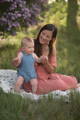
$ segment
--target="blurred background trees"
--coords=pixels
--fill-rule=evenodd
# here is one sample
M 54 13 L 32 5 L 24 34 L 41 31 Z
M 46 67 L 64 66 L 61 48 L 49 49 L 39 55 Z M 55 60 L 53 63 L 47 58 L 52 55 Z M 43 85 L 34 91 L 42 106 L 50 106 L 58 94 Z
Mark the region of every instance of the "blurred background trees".
M 6 32 L 4 31 L 8 32 L 12 32 L 14 34 L 16 30 L 16 28 L 19 28 L 20 26 L 27 27 L 30 25 L 36 24 L 37 22 L 37 17 L 40 13 L 41 9 L 44 5 L 45 4 L 49 1 L 47 0 L 0 0 L 0 30 Z

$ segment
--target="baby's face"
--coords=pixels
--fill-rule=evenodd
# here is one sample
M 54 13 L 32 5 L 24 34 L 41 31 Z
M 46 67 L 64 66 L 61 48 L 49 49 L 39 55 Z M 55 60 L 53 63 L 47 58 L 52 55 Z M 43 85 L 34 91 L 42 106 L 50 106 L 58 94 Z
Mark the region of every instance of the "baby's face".
M 32 54 L 34 51 L 34 42 L 32 41 L 33 42 L 29 42 L 25 48 L 25 52 L 28 54 Z

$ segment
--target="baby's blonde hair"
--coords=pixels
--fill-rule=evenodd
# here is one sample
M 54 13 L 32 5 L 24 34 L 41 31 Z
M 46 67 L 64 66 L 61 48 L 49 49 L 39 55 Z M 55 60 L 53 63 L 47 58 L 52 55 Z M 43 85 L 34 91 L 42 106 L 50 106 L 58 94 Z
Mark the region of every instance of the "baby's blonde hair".
M 22 48 L 26 47 L 29 43 L 33 41 L 33 40 L 27 37 L 26 37 L 22 39 L 21 44 L 21 48 Z

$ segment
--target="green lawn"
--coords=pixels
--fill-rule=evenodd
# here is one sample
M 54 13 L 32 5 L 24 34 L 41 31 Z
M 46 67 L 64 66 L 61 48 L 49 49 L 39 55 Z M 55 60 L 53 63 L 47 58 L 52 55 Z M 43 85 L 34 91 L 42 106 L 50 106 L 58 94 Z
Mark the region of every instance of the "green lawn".
M 0 89 L 0 120 L 54 120 L 52 119 L 57 120 L 79 120 L 80 118 L 80 95 L 79 93 L 73 94 L 75 93 L 71 93 L 69 97 L 69 101 L 67 102 L 65 98 L 66 97 L 54 98 L 53 100 L 52 96 L 49 96 L 49 97 L 45 99 L 45 97 L 44 97 L 41 99 L 37 101 L 32 100 L 28 99 L 22 99 L 20 96 L 11 94 L 12 93 L 7 94 L 3 93 Z

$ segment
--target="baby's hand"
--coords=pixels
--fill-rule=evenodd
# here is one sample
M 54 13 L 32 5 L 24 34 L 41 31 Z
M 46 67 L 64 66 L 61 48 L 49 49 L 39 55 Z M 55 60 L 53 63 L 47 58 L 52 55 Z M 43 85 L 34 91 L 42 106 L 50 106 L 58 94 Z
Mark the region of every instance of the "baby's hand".
M 41 61 L 41 63 L 45 64 L 48 60 L 48 57 L 43 55 L 43 56 L 40 57 Z
M 18 67 L 21 62 L 21 60 L 17 57 L 12 60 L 12 64 L 16 67 Z

